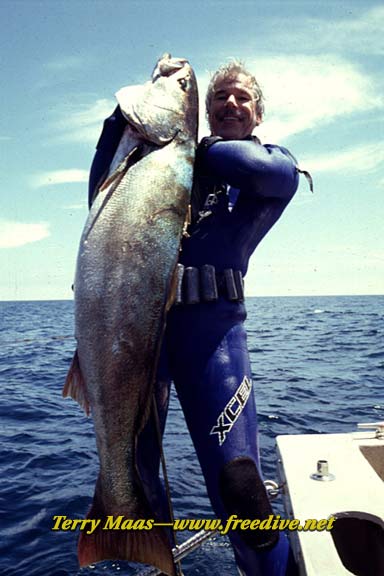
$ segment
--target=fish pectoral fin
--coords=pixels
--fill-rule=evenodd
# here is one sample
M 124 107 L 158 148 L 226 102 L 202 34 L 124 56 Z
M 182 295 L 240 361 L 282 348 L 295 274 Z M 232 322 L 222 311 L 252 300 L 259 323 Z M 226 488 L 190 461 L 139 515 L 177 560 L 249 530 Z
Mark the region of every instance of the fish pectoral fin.
M 179 283 L 179 277 L 177 273 L 177 268 L 175 268 L 175 270 L 172 276 L 170 283 L 169 291 L 167 297 L 165 305 L 165 313 L 167 314 L 173 305 L 176 300 L 178 287 Z
M 170 206 L 163 208 L 160 209 L 153 212 L 149 216 L 147 219 L 148 224 L 153 224 L 157 216 L 162 215 L 160 214 L 168 213 L 170 212 L 175 214 L 179 217 L 184 215 L 184 214 L 178 207 L 174 205 L 170 205 Z
M 123 159 L 114 171 L 102 184 L 99 189 L 101 191 L 107 188 L 114 182 L 118 184 L 128 169 L 134 164 L 142 158 L 142 153 L 143 145 L 136 145 L 130 151 Z
M 86 387 L 79 363 L 78 351 L 76 350 L 71 363 L 64 385 L 62 393 L 63 397 L 72 397 L 84 410 L 88 417 L 90 414 L 90 404 L 87 395 Z

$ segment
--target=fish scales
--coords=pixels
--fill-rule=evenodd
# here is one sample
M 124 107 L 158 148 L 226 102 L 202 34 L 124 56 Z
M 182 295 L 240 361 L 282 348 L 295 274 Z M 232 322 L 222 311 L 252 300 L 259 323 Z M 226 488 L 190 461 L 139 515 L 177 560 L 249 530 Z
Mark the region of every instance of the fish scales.
M 118 369 L 122 383 L 129 376 L 130 382 L 128 404 L 136 403 L 142 409 L 134 412 L 136 420 L 130 424 L 139 432 L 143 424 L 136 419 L 145 419 L 149 388 L 153 380 L 154 363 L 164 322 L 163 316 L 170 283 L 177 258 L 174 243 L 182 228 L 187 207 L 184 189 L 174 185 L 161 192 L 161 202 L 156 202 L 157 194 L 153 194 L 154 181 L 147 186 L 142 184 L 141 173 L 145 175 L 151 172 L 149 180 L 153 180 L 153 172 L 158 172 L 154 156 L 165 154 L 171 158 L 170 151 L 161 148 L 147 156 L 130 170 L 115 191 L 88 237 L 80 252 L 76 282 L 76 330 L 79 357 L 88 359 L 83 371 L 89 394 L 99 394 L 94 398 L 90 397 L 94 421 L 99 418 L 98 410 L 117 412 L 109 404 L 114 398 L 111 389 L 90 384 L 111 380 Z M 97 435 L 102 427 L 109 423 L 109 419 L 101 417 L 101 422 L 96 427 Z M 138 195 L 143 209 L 136 208 Z M 132 416 L 132 410 L 123 410 L 128 416 Z M 119 402 L 124 401 L 118 388 Z M 177 204 L 180 208 L 177 213 L 173 208 Z M 105 361 L 99 362 L 100 355 L 105 357 Z M 100 257 L 103 250 L 107 257 Z M 112 363 L 110 355 L 111 350 L 114 358 Z M 132 199 L 133 209 L 129 206 Z
M 75 314 L 77 349 L 64 389 L 64 395 L 71 395 L 91 410 L 100 462 L 100 470 L 89 518 L 103 518 L 120 515 L 134 519 L 154 518 L 143 489 L 136 465 L 136 440 L 149 418 L 157 364 L 183 228 L 190 198 L 197 127 L 197 88 L 192 69 L 186 61 L 165 56 L 166 66 L 157 66 L 158 78 L 139 89 L 123 94 L 119 102 L 129 122 L 138 132 L 137 141 L 143 145 L 144 155 L 120 172 L 112 173 L 109 185 L 101 188 L 91 208 L 80 243 L 75 280 Z M 106 559 L 121 559 L 152 564 L 168 574 L 175 574 L 169 538 L 161 527 L 147 531 L 104 531 L 98 528 L 91 536 L 81 532 L 78 549 L 80 566 Z

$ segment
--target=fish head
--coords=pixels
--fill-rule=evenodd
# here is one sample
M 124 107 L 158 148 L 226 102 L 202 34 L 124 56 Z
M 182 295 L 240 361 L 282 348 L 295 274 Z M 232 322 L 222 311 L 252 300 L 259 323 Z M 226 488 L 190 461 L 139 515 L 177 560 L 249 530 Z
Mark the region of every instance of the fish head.
M 165 145 L 175 138 L 184 139 L 197 139 L 198 112 L 198 96 L 197 83 L 193 70 L 188 61 L 182 58 L 172 58 L 169 54 L 165 54 L 158 61 L 153 71 L 151 80 L 141 85 L 124 87 L 115 94 L 123 114 L 129 123 L 140 135 L 143 139 L 157 145 Z

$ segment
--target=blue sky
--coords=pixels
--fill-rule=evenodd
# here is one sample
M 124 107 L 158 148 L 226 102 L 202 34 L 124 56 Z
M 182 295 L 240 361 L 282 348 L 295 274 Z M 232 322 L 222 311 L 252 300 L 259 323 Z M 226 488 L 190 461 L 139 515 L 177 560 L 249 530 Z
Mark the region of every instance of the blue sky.
M 383 294 L 384 285 L 384 158 L 383 135 L 384 101 L 384 6 L 379 1 L 309 1 L 208 0 L 148 1 L 112 0 L 0 0 L 2 82 L 0 128 L 0 300 L 73 298 L 71 290 L 80 235 L 87 213 L 87 176 L 102 123 L 115 106 L 114 93 L 124 85 L 146 82 L 158 57 L 165 52 L 189 59 L 197 74 L 202 101 L 210 73 L 230 57 L 242 58 L 258 78 L 266 96 L 266 117 L 256 132 L 264 143 L 271 142 L 288 146 L 303 168 L 311 170 L 315 183 L 315 194 L 310 193 L 304 177 L 291 205 L 254 254 L 245 283 L 248 295 Z M 202 113 L 200 135 L 208 133 Z

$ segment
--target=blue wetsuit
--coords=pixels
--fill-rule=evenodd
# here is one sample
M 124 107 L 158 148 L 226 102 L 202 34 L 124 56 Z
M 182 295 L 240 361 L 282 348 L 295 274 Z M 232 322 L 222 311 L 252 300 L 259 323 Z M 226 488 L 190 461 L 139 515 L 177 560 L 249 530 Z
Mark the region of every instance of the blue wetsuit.
M 234 513 L 240 518 L 265 518 L 272 513 L 261 478 L 258 441 L 256 408 L 251 381 L 251 371 L 244 325 L 246 312 L 243 300 L 229 301 L 225 294 L 220 294 L 215 301 L 176 305 L 169 312 L 159 368 L 156 395 L 160 425 L 163 432 L 168 407 L 169 387 L 173 380 L 202 469 L 210 499 L 216 516 L 225 519 Z M 213 265 L 219 275 L 226 269 L 240 270 L 245 276 L 250 257 L 257 245 L 281 215 L 297 189 L 298 173 L 295 160 L 286 149 L 270 145 L 262 146 L 255 136 L 241 141 L 204 140 L 198 149 L 196 163 L 194 219 L 189 230 L 189 237 L 184 239 L 179 261 L 186 267 L 200 268 L 206 264 Z M 243 532 L 233 531 L 229 534 L 239 568 L 248 576 L 284 576 L 287 572 L 289 546 L 286 538 L 276 533 L 255 530 Z M 138 465 L 147 495 L 159 516 L 167 517 L 158 476 L 159 462 L 155 427 L 151 419 L 138 440 Z M 111 161 L 125 124 L 118 107 L 111 118 L 106 121 L 91 171 L 90 186 L 90 202 L 97 183 L 101 180 Z

